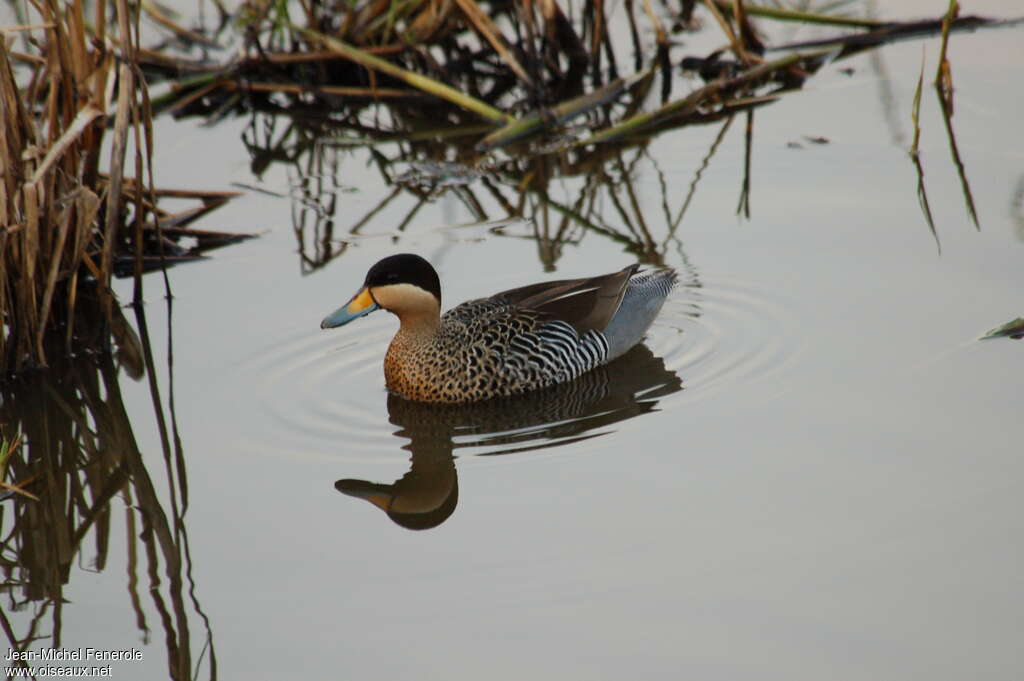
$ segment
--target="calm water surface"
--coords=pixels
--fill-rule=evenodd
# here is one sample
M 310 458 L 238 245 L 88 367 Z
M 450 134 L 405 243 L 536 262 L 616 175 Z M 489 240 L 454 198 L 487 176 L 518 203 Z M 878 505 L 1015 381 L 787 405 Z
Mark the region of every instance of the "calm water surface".
M 214 262 L 172 270 L 173 387 L 167 369 L 168 319 L 159 279 L 147 281 L 147 320 L 165 399 L 172 389 L 185 466 L 188 553 L 180 599 L 158 597 L 174 586 L 163 557 L 150 574 L 133 538 L 148 531 L 131 509 L 138 500 L 114 496 L 104 566 L 90 539 L 65 580 L 59 646 L 141 649 L 143 661 L 114 663 L 115 679 L 166 679 L 169 629 L 178 646 L 185 632 L 198 679 L 453 679 L 1019 679 L 1024 605 L 1020 381 L 1023 347 L 1013 340 L 975 341 L 985 331 L 1024 313 L 1024 145 L 1020 140 L 1024 43 L 1019 28 L 953 36 L 951 47 L 957 106 L 953 122 L 981 225 L 970 222 L 934 93 L 926 88 L 922 108 L 922 160 L 937 240 L 922 215 L 909 147 L 911 105 L 923 51 L 928 74 L 934 70 L 938 40 L 906 42 L 823 69 L 806 88 L 756 112 L 749 220 L 735 216 L 744 167 L 743 119 L 727 129 L 676 229 L 671 227 L 721 126 L 691 128 L 661 136 L 643 152 L 623 152 L 655 253 L 680 271 L 681 283 L 642 348 L 573 385 L 506 406 L 437 410 L 387 396 L 380 363 L 397 321 L 381 312 L 339 330 L 321 333 L 318 320 L 352 295 L 375 260 L 397 251 L 417 251 L 438 266 L 447 306 L 520 284 L 615 270 L 637 259 L 617 241 L 579 227 L 557 248 L 535 240 L 531 222 L 506 220 L 497 203 L 485 203 L 486 222 L 451 191 L 425 204 L 398 230 L 418 199 L 405 192 L 386 205 L 329 264 L 309 272 L 302 260 L 316 249 L 312 230 L 295 239 L 296 175 L 277 165 L 255 179 L 241 143 L 247 121 L 226 121 L 211 129 L 161 119 L 159 185 L 221 189 L 236 181 L 279 194 L 249 192 L 200 226 L 262 232 L 261 238 L 216 253 Z M 342 155 L 334 236 L 338 239 L 389 194 L 363 149 Z M 139 449 L 165 503 L 170 504 L 148 385 L 121 376 L 120 389 Z M 579 176 L 551 183 L 552 199 L 570 204 L 583 188 Z M 21 636 L 40 609 L 29 602 L 6 615 Z M 600 196 L 605 222 L 619 225 L 612 195 Z M 990 3 L 974 10 L 1010 16 L 1014 3 Z M 536 211 L 538 225 L 561 217 Z

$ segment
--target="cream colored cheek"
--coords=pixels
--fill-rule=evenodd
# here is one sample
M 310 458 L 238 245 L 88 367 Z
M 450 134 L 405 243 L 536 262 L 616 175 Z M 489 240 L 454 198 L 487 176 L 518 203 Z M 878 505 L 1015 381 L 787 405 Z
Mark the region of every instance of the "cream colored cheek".
M 437 301 L 431 293 L 411 284 L 395 284 L 371 288 L 373 297 L 381 307 L 393 311 L 435 310 L 438 306 Z

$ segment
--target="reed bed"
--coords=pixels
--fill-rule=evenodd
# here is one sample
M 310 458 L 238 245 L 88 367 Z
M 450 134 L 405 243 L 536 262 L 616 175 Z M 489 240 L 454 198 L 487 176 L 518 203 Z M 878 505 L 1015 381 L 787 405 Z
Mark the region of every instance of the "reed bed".
M 201 207 L 171 214 L 156 204 L 169 193 L 153 191 L 152 172 L 153 139 L 147 86 L 136 62 L 139 15 L 123 0 L 95 4 L 90 15 L 84 0 L 66 3 L 44 0 L 30 4 L 26 25 L 4 28 L 0 42 L 0 261 L 0 375 L 6 376 L 31 366 L 45 366 L 53 353 L 67 354 L 92 348 L 103 338 L 87 338 L 76 329 L 76 305 L 84 287 L 99 291 L 102 315 L 110 324 L 116 302 L 110 287 L 114 276 L 135 276 L 135 302 L 142 301 L 142 273 L 163 263 L 190 259 L 198 253 L 175 245 L 188 223 L 227 200 L 231 194 L 202 192 L 171 193 L 198 202 Z M 228 239 L 230 235 L 199 234 L 200 250 Z
M 74 312 L 81 287 L 95 287 L 109 328 L 115 301 L 110 289 L 113 276 L 135 277 L 134 303 L 142 301 L 142 273 L 199 257 L 202 252 L 246 236 L 191 229 L 190 224 L 235 195 L 231 193 L 154 190 L 152 117 L 160 111 L 203 116 L 213 123 L 226 115 L 285 114 L 290 120 L 285 136 L 252 146 L 254 171 L 279 159 L 274 147 L 323 144 L 330 137 L 373 146 L 395 139 L 409 142 L 403 162 L 458 163 L 474 171 L 492 166 L 539 196 L 554 173 L 585 174 L 625 148 L 639 148 L 663 131 L 746 116 L 748 153 L 753 135 L 753 111 L 798 88 L 826 62 L 894 40 L 930 32 L 943 34 L 987 25 L 985 18 L 956 16 L 955 3 L 936 21 L 887 23 L 826 12 L 794 12 L 737 0 L 630 0 L 615 8 L 605 2 L 442 0 L 311 0 L 302 4 L 246 0 L 228 23 L 221 7 L 220 31 L 235 29 L 242 46 L 237 57 L 217 63 L 210 56 L 226 35 L 181 26 L 150 2 L 136 8 L 124 0 L 86 5 L 84 1 L 32 0 L 24 25 L 6 28 L 0 51 L 0 213 L 1 217 L 0 354 L 4 374 L 46 364 L 52 352 L 73 353 L 105 339 L 80 337 Z M 833 37 L 785 45 L 769 45 L 755 21 L 812 23 L 842 31 Z M 724 49 L 680 59 L 677 34 L 705 26 L 721 32 Z M 143 12 L 171 33 L 174 41 L 160 49 L 139 47 L 139 21 Z M 947 122 L 952 115 L 952 76 L 943 57 L 938 78 Z M 687 93 L 675 94 L 680 66 L 704 81 Z M 950 124 L 951 151 L 961 173 L 969 214 L 977 220 Z M 197 206 L 172 213 L 161 207 L 165 198 L 192 199 Z M 746 175 L 738 212 L 750 215 L 750 174 Z M 165 93 L 150 98 L 148 82 L 170 79 Z M 203 50 L 202 59 L 170 49 L 170 44 Z M 612 19 L 629 29 L 613 40 Z M 185 235 L 198 241 L 191 249 L 177 245 Z
M 606 115 L 589 144 L 613 138 L 616 126 L 625 122 L 630 132 L 669 117 L 680 108 L 713 106 L 725 100 L 740 100 L 767 80 L 797 88 L 820 63 L 903 38 L 977 28 L 992 23 L 985 18 L 949 16 L 925 21 L 885 22 L 828 12 L 792 11 L 736 0 L 628 1 L 616 9 L 601 0 L 580 3 L 455 0 L 356 0 L 316 0 L 299 6 L 262 0 L 247 0 L 236 15 L 244 40 L 240 57 L 226 64 L 143 55 L 142 65 L 152 74 L 181 80 L 155 104 L 181 115 L 222 115 L 227 111 L 287 112 L 297 116 L 329 110 L 337 121 L 355 123 L 361 111 L 380 103 L 391 109 L 426 108 L 436 123 L 463 126 L 473 122 L 499 129 L 481 134 L 480 151 L 494 150 L 526 135 L 555 132 L 597 106 L 604 106 Z M 752 19 L 832 26 L 845 31 L 833 37 L 775 46 L 766 44 Z M 661 112 L 648 112 L 646 120 L 628 119 L 631 112 L 611 106 L 628 96 L 631 84 L 655 72 L 660 75 Z M 674 35 L 710 25 L 718 26 L 734 61 L 721 59 L 721 51 L 676 61 L 680 42 Z M 708 79 L 709 89 L 673 100 L 673 73 L 679 63 Z M 612 20 L 629 26 L 628 37 L 615 41 L 609 28 Z M 709 82 L 746 76 L 741 86 Z M 766 53 L 781 50 L 791 53 L 766 62 Z M 632 60 L 622 59 L 626 47 L 631 49 Z
M 737 213 L 751 216 L 751 152 L 754 134 L 754 110 L 798 89 L 825 64 L 898 40 L 921 36 L 972 30 L 993 23 L 982 17 L 958 16 L 953 3 L 936 19 L 894 22 L 842 15 L 842 2 L 825 11 L 795 11 L 734 0 L 625 3 L 615 10 L 605 2 L 481 2 L 474 0 L 311 2 L 301 6 L 250 0 L 236 16 L 244 38 L 240 56 L 229 63 L 143 58 L 146 72 L 178 80 L 155 102 L 158 108 L 215 121 L 231 113 L 253 116 L 246 140 L 257 175 L 269 162 L 292 164 L 301 201 L 296 202 L 295 225 L 305 270 L 314 269 L 340 254 L 401 193 L 414 193 L 416 201 L 396 230 L 403 231 L 423 204 L 444 191 L 455 191 L 480 221 L 492 220 L 462 178 L 474 176 L 508 212 L 496 219 L 521 216 L 533 197 L 547 206 L 549 179 L 586 175 L 588 187 L 602 195 L 603 164 L 631 149 L 641 150 L 654 136 L 692 125 L 719 124 L 743 113 L 746 154 Z M 333 219 L 338 193 L 339 155 L 324 150 L 368 146 L 393 192 L 340 236 Z M 837 34 L 808 41 L 772 45 L 759 22 L 808 23 Z M 680 34 L 700 30 L 720 32 L 719 50 L 680 57 Z M 629 241 L 633 250 L 654 257 L 650 240 L 609 228 Z M 676 94 L 679 67 L 696 77 L 690 92 Z M 968 208 L 973 207 L 963 165 L 959 163 Z M 928 225 L 932 225 L 922 181 L 919 192 Z M 611 21 L 630 28 L 612 39 Z M 946 125 L 954 158 L 958 160 L 952 126 Z M 583 215 L 565 205 L 562 214 L 579 220 Z M 383 153 L 384 145 L 398 145 L 398 154 Z M 398 168 L 411 165 L 416 182 Z M 513 196 L 503 195 L 502 185 L 513 189 Z M 559 249 L 545 249 L 546 259 Z

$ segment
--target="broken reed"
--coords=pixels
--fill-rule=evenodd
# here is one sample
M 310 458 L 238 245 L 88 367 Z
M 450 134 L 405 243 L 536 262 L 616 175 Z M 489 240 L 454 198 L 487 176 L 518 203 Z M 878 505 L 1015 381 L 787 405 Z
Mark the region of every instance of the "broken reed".
M 587 145 L 648 132 L 665 118 L 679 119 L 679 112 L 725 102 L 749 104 L 752 87 L 727 88 L 730 77 L 755 73 L 792 90 L 825 61 L 905 37 L 939 31 L 942 21 L 885 22 L 840 16 L 835 6 L 820 13 L 782 10 L 737 0 L 632 0 L 612 6 L 602 1 L 579 3 L 555 0 L 449 0 L 313 0 L 300 6 L 263 0 L 245 0 L 236 15 L 245 43 L 242 57 L 223 64 L 187 60 L 143 50 L 140 63 L 146 72 L 177 79 L 175 86 L 154 105 L 181 115 L 203 115 L 213 122 L 229 112 L 287 112 L 304 121 L 330 111 L 333 122 L 360 130 L 367 120 L 358 118 L 361 111 L 384 104 L 407 119 L 418 117 L 424 126 L 464 128 L 474 124 L 494 126 L 479 138 L 478 151 L 490 151 L 527 136 L 550 132 L 597 107 L 605 109 L 600 125 L 591 125 Z M 704 59 L 689 57 L 682 63 L 697 61 L 710 90 L 673 99 L 674 68 L 672 32 L 696 29 L 702 24 L 719 26 L 734 59 L 717 57 L 718 51 Z M 844 32 L 833 37 L 783 45 L 766 45 L 750 18 L 835 26 Z M 629 86 L 661 73 L 661 110 L 638 112 L 639 102 L 617 107 Z M 623 41 L 612 41 L 610 26 L 628 24 L 633 63 L 623 63 Z M 974 16 L 947 21 L 945 30 L 977 27 L 990 22 Z M 704 70 L 717 65 L 726 68 L 707 75 Z M 771 60 L 771 50 L 790 53 Z M 392 132 L 418 134 L 420 127 Z M 640 36 L 654 36 L 654 45 L 646 44 Z
M 87 18 L 84 0 L 48 0 L 30 5 L 37 13 L 26 26 L 5 28 L 0 41 L 0 227 L 0 315 L 0 369 L 5 375 L 29 366 L 46 364 L 48 347 L 63 344 L 69 353 L 76 336 L 74 318 L 80 286 L 96 286 L 108 318 L 114 301 L 110 288 L 115 254 L 141 245 L 140 228 L 149 210 L 139 187 L 145 186 L 144 169 L 149 163 L 149 118 L 144 84 L 133 65 L 137 16 L 131 14 L 126 0 L 115 1 L 111 17 L 105 16 L 107 3 L 96 3 L 96 15 Z M 135 134 L 134 183 L 127 186 L 123 179 L 126 150 L 131 132 Z M 100 173 L 102 145 L 112 117 L 114 122 L 109 173 Z M 112 17 L 117 30 L 105 30 Z M 13 49 L 12 45 L 27 46 L 25 53 Z
M 654 30 L 660 53 L 667 55 L 669 35 L 649 0 L 614 9 L 629 21 L 633 58 L 629 67 L 622 63 L 609 39 L 609 8 L 605 2 L 569 3 L 552 0 L 499 2 L 412 0 L 316 0 L 302 5 L 246 0 L 235 15 L 244 38 L 244 56 L 224 65 L 179 60 L 144 51 L 142 65 L 149 72 L 180 79 L 178 88 L 156 104 L 182 114 L 206 114 L 235 109 L 279 107 L 283 96 L 306 108 L 343 105 L 348 108 L 378 101 L 401 101 L 416 98 L 415 107 L 434 97 L 499 126 L 512 120 L 509 108 L 536 110 L 578 97 L 617 79 L 621 73 L 643 71 L 643 55 L 648 51 L 640 38 Z

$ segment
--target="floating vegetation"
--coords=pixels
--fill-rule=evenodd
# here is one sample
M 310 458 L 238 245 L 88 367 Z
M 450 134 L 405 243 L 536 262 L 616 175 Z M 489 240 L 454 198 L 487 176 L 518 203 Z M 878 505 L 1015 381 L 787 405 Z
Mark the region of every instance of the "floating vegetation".
M 242 56 L 228 64 L 164 59 L 143 63 L 146 72 L 172 80 L 156 106 L 214 121 L 230 112 L 252 116 L 245 138 L 258 177 L 270 163 L 286 163 L 295 178 L 294 224 L 305 272 L 313 270 L 345 252 L 354 239 L 363 238 L 376 217 L 389 215 L 388 236 L 404 232 L 424 203 L 453 193 L 479 222 L 516 218 L 532 222 L 543 262 L 551 268 L 565 243 L 578 242 L 584 230 L 622 241 L 639 259 L 658 263 L 696 189 L 699 172 L 682 209 L 666 205 L 667 239 L 655 238 L 646 217 L 638 213 L 631 175 L 615 170 L 649 162 L 644 150 L 655 136 L 692 125 L 725 124 L 742 113 L 745 154 L 736 213 L 749 219 L 753 202 L 752 155 L 755 133 L 754 110 L 799 89 L 823 67 L 845 57 L 897 40 L 980 28 L 994 23 L 986 18 L 945 16 L 923 21 L 889 22 L 841 15 L 843 2 L 826 11 L 790 11 L 733 0 L 635 6 L 631 1 L 613 11 L 602 2 L 570 7 L 551 0 L 538 3 L 402 2 L 313 3 L 300 15 L 281 5 L 254 1 L 244 4 L 240 20 L 244 28 Z M 357 147 L 366 147 L 384 182 L 394 188 L 372 210 L 343 227 L 335 224 L 340 189 L 332 178 L 341 167 L 341 157 Z M 841 34 L 811 41 L 772 44 L 756 21 L 800 23 L 835 27 Z M 727 46 L 704 54 L 680 53 L 682 42 L 668 36 L 707 28 L 720 30 Z M 552 179 L 583 178 L 579 200 L 558 201 L 549 190 Z M 919 171 L 919 194 L 929 225 L 938 239 L 924 189 L 923 169 L 915 148 L 911 156 Z M 689 92 L 678 94 L 677 67 L 701 79 Z M 394 219 L 395 200 L 404 193 L 415 198 L 405 215 Z M 630 30 L 615 44 L 609 31 L 611 22 L 626 20 Z M 500 215 L 489 209 L 481 190 L 502 208 Z M 624 41 L 634 59 L 619 59 Z M 617 214 L 604 217 L 608 197 Z
M 399 185 L 413 187 L 423 187 L 432 190 L 446 187 L 465 186 L 473 183 L 483 175 L 483 171 L 460 164 L 432 161 L 422 161 L 409 163 L 409 169 L 394 178 L 394 182 Z
M 312 3 L 299 17 L 289 12 L 287 5 L 251 0 L 243 4 L 239 21 L 244 29 L 244 57 L 226 65 L 145 56 L 144 68 L 180 81 L 157 103 L 180 114 L 219 115 L 226 109 L 293 112 L 297 116 L 330 109 L 335 120 L 354 124 L 358 111 L 381 101 L 397 109 L 415 105 L 437 123 L 464 125 L 473 120 L 504 128 L 485 137 L 478 147 L 483 152 L 525 135 L 557 131 L 565 122 L 596 106 L 625 102 L 627 110 L 605 107 L 602 124 L 590 126 L 597 140 L 609 138 L 605 130 L 624 123 L 637 112 L 628 110 L 629 83 L 660 72 L 663 111 L 646 120 L 651 122 L 680 109 L 737 105 L 764 83 L 774 82 L 792 90 L 823 63 L 896 40 L 980 28 L 994 23 L 986 18 L 948 16 L 926 21 L 891 22 L 752 5 L 741 0 L 684 0 L 679 7 L 665 3 L 656 12 L 649 0 L 643 3 L 648 35 L 654 33 L 654 45 L 644 45 L 634 3 L 627 2 L 614 19 L 629 21 L 634 74 L 625 76 L 609 33 L 610 11 L 602 2 L 564 9 L 554 0 L 535 3 L 487 3 L 486 10 L 474 0 L 439 3 L 413 0 L 396 4 L 372 0 Z M 679 63 L 710 81 L 740 79 L 672 101 L 671 31 L 695 30 L 702 25 L 692 19 L 698 3 L 722 30 L 736 61 L 722 59 L 720 50 L 704 57 L 687 56 Z M 750 18 L 835 26 L 852 32 L 828 38 L 776 46 L 765 45 Z M 767 50 L 808 50 L 812 53 L 764 63 Z M 391 132 L 416 133 L 416 128 L 395 128 Z
M 1000 326 L 990 330 L 978 339 L 981 340 L 987 340 L 997 338 L 1008 337 L 1012 339 L 1020 339 L 1024 338 L 1024 317 L 1019 317 Z

